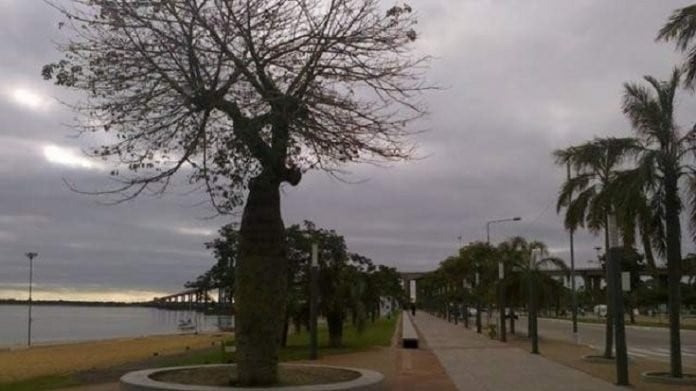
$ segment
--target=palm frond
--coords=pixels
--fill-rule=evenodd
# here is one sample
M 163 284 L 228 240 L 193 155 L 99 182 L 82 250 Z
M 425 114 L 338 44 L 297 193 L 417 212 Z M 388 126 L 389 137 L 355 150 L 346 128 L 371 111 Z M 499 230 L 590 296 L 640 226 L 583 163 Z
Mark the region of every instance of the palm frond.
M 607 187 L 604 187 L 593 197 L 588 206 L 588 212 L 586 218 L 586 226 L 593 232 L 597 232 L 606 226 L 606 216 L 613 211 L 613 196 Z
M 685 76 L 684 81 L 686 87 L 693 88 L 694 86 L 694 80 L 696 80 L 696 45 L 687 53 L 684 64 L 682 66 L 683 71 L 685 72 Z
M 683 67 L 686 71 L 685 84 L 691 87 L 696 76 L 696 47 L 688 48 L 696 34 L 696 5 L 691 5 L 674 11 L 664 26 L 658 31 L 657 40 L 670 41 L 674 41 L 677 49 L 682 52 L 689 51 Z
M 539 250 L 541 256 L 547 256 L 548 254 L 548 248 L 546 244 L 540 241 L 536 240 L 535 241 L 529 242 L 528 247 L 530 254 L 532 250 Z
M 568 205 L 567 205 L 565 218 L 564 222 L 567 229 L 576 229 L 579 227 L 585 227 L 586 217 L 589 211 L 589 206 L 596 193 L 595 187 L 590 187 L 577 195 L 573 201 Z
M 659 30 L 657 40 L 670 41 L 675 41 L 676 47 L 681 51 L 685 51 L 688 47 L 691 41 L 696 34 L 696 5 L 693 5 L 675 10 L 669 18 L 667 23 Z
M 572 200 L 574 194 L 584 191 L 589 187 L 590 183 L 596 176 L 593 174 L 580 174 L 564 182 L 560 191 L 556 206 L 557 210 L 557 214 L 562 209 L 567 207 Z
M 625 83 L 622 107 L 624 113 L 630 121 L 633 128 L 637 131 L 639 135 L 646 137 L 649 141 L 654 139 L 659 140 L 662 135 L 660 131 L 663 129 L 663 117 L 661 108 L 654 94 L 647 87 L 634 83 Z M 652 83 L 648 76 L 646 78 L 650 84 Z
M 692 240 L 696 240 L 696 170 L 692 169 L 692 173 L 688 175 L 686 181 L 688 192 L 689 213 L 688 217 L 689 221 L 689 225 L 691 232 Z

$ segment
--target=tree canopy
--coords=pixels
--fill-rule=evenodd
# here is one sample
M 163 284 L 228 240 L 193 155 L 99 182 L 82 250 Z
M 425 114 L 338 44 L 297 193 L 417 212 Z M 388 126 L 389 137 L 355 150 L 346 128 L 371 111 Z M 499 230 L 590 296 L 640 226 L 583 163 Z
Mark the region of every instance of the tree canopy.
M 80 125 L 82 130 L 107 132 L 106 142 L 91 151 L 94 155 L 114 162 L 112 173 L 123 184 L 112 190 L 125 193 L 127 199 L 145 191 L 164 192 L 175 173 L 184 171 L 189 181 L 205 189 L 218 211 L 227 211 L 242 204 L 248 180 L 264 171 L 279 182 L 299 183 L 302 172 L 314 168 L 334 171 L 340 163 L 405 158 L 412 152 L 404 137 L 408 134 L 405 124 L 425 113 L 417 94 L 428 87 L 420 80 L 428 58 L 411 54 L 411 43 L 416 39 L 415 18 L 408 4 L 383 10 L 377 0 L 272 0 L 192 0 L 158 1 L 69 0 L 68 4 L 50 3 L 67 17 L 58 27 L 71 30 L 65 43 L 59 46 L 65 57 L 43 67 L 42 75 L 56 84 L 83 92 L 88 98 L 72 106 L 87 117 Z

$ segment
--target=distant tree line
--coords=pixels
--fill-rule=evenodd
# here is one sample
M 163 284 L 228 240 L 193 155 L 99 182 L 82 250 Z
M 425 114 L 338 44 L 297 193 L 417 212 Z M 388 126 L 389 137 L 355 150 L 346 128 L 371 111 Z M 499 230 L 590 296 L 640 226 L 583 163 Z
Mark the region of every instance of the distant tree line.
M 505 293 L 503 306 L 512 309 L 527 306 L 530 301 L 529 283 L 533 282 L 537 288 L 533 293 L 535 301 L 543 307 L 555 307 L 557 313 L 562 309 L 562 299 L 565 295 L 563 283 L 543 271 L 550 269 L 568 270 L 566 264 L 559 258 L 549 256 L 546 245 L 539 241 L 530 241 L 521 237 L 513 237 L 496 246 L 483 242 L 473 242 L 461 248 L 458 253 L 443 260 L 435 271 L 428 274 L 417 283 L 419 305 L 444 317 L 463 317 L 467 322 L 470 309 L 475 309 L 478 325 L 482 310 L 487 310 L 488 314 L 500 305 L 498 301 L 498 290 L 501 285 Z M 503 279 L 499 281 L 499 261 L 503 266 Z M 512 330 L 514 330 L 514 311 L 509 318 Z M 540 256 L 532 260 L 532 253 L 535 249 Z
M 295 332 L 300 332 L 302 328 L 309 328 L 309 276 L 312 244 L 317 243 L 319 250 L 318 258 L 319 270 L 319 313 L 326 319 L 329 333 L 329 344 L 333 347 L 342 346 L 343 325 L 349 320 L 361 332 L 368 322 L 373 322 L 380 316 L 381 301 L 388 301 L 392 307 L 402 305 L 406 295 L 398 272 L 395 268 L 375 264 L 367 257 L 348 251 L 344 238 L 333 230 L 319 228 L 312 222 L 306 221 L 301 225 L 293 225 L 285 229 L 285 239 L 287 243 L 288 277 L 287 305 L 282 340 L 283 346 L 287 342 L 286 338 L 291 326 Z M 239 253 L 239 232 L 234 225 L 226 225 L 219 230 L 219 237 L 205 244 L 207 248 L 212 250 L 216 262 L 209 270 L 184 285 L 188 288 L 205 290 L 220 289 L 226 293 L 222 296 L 232 302 L 235 289 L 235 268 Z

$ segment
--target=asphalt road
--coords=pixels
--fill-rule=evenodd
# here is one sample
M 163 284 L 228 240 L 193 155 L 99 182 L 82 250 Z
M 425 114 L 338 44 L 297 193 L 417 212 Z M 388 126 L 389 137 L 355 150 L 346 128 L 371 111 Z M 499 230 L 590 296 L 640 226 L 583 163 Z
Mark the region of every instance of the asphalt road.
M 629 356 L 647 358 L 669 362 L 669 333 L 667 328 L 655 327 L 632 326 L 626 325 L 626 332 L 628 351 Z M 574 341 L 572 333 L 571 322 L 564 320 L 539 318 L 539 335 L 546 338 Z M 603 352 L 604 340 L 604 324 L 578 323 L 578 343 L 588 345 Z M 696 331 L 690 330 L 681 330 L 682 361 L 685 367 L 696 369 Z M 524 335 L 527 330 L 526 318 L 521 317 L 516 323 L 516 331 Z

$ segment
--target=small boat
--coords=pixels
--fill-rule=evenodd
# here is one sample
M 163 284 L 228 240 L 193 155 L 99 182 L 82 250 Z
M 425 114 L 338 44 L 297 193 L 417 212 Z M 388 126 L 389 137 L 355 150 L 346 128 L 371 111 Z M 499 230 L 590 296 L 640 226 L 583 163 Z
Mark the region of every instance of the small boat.
M 192 319 L 189 319 L 185 320 L 181 320 L 178 325 L 178 329 L 182 331 L 192 331 L 196 329 L 196 325 L 190 320 Z

